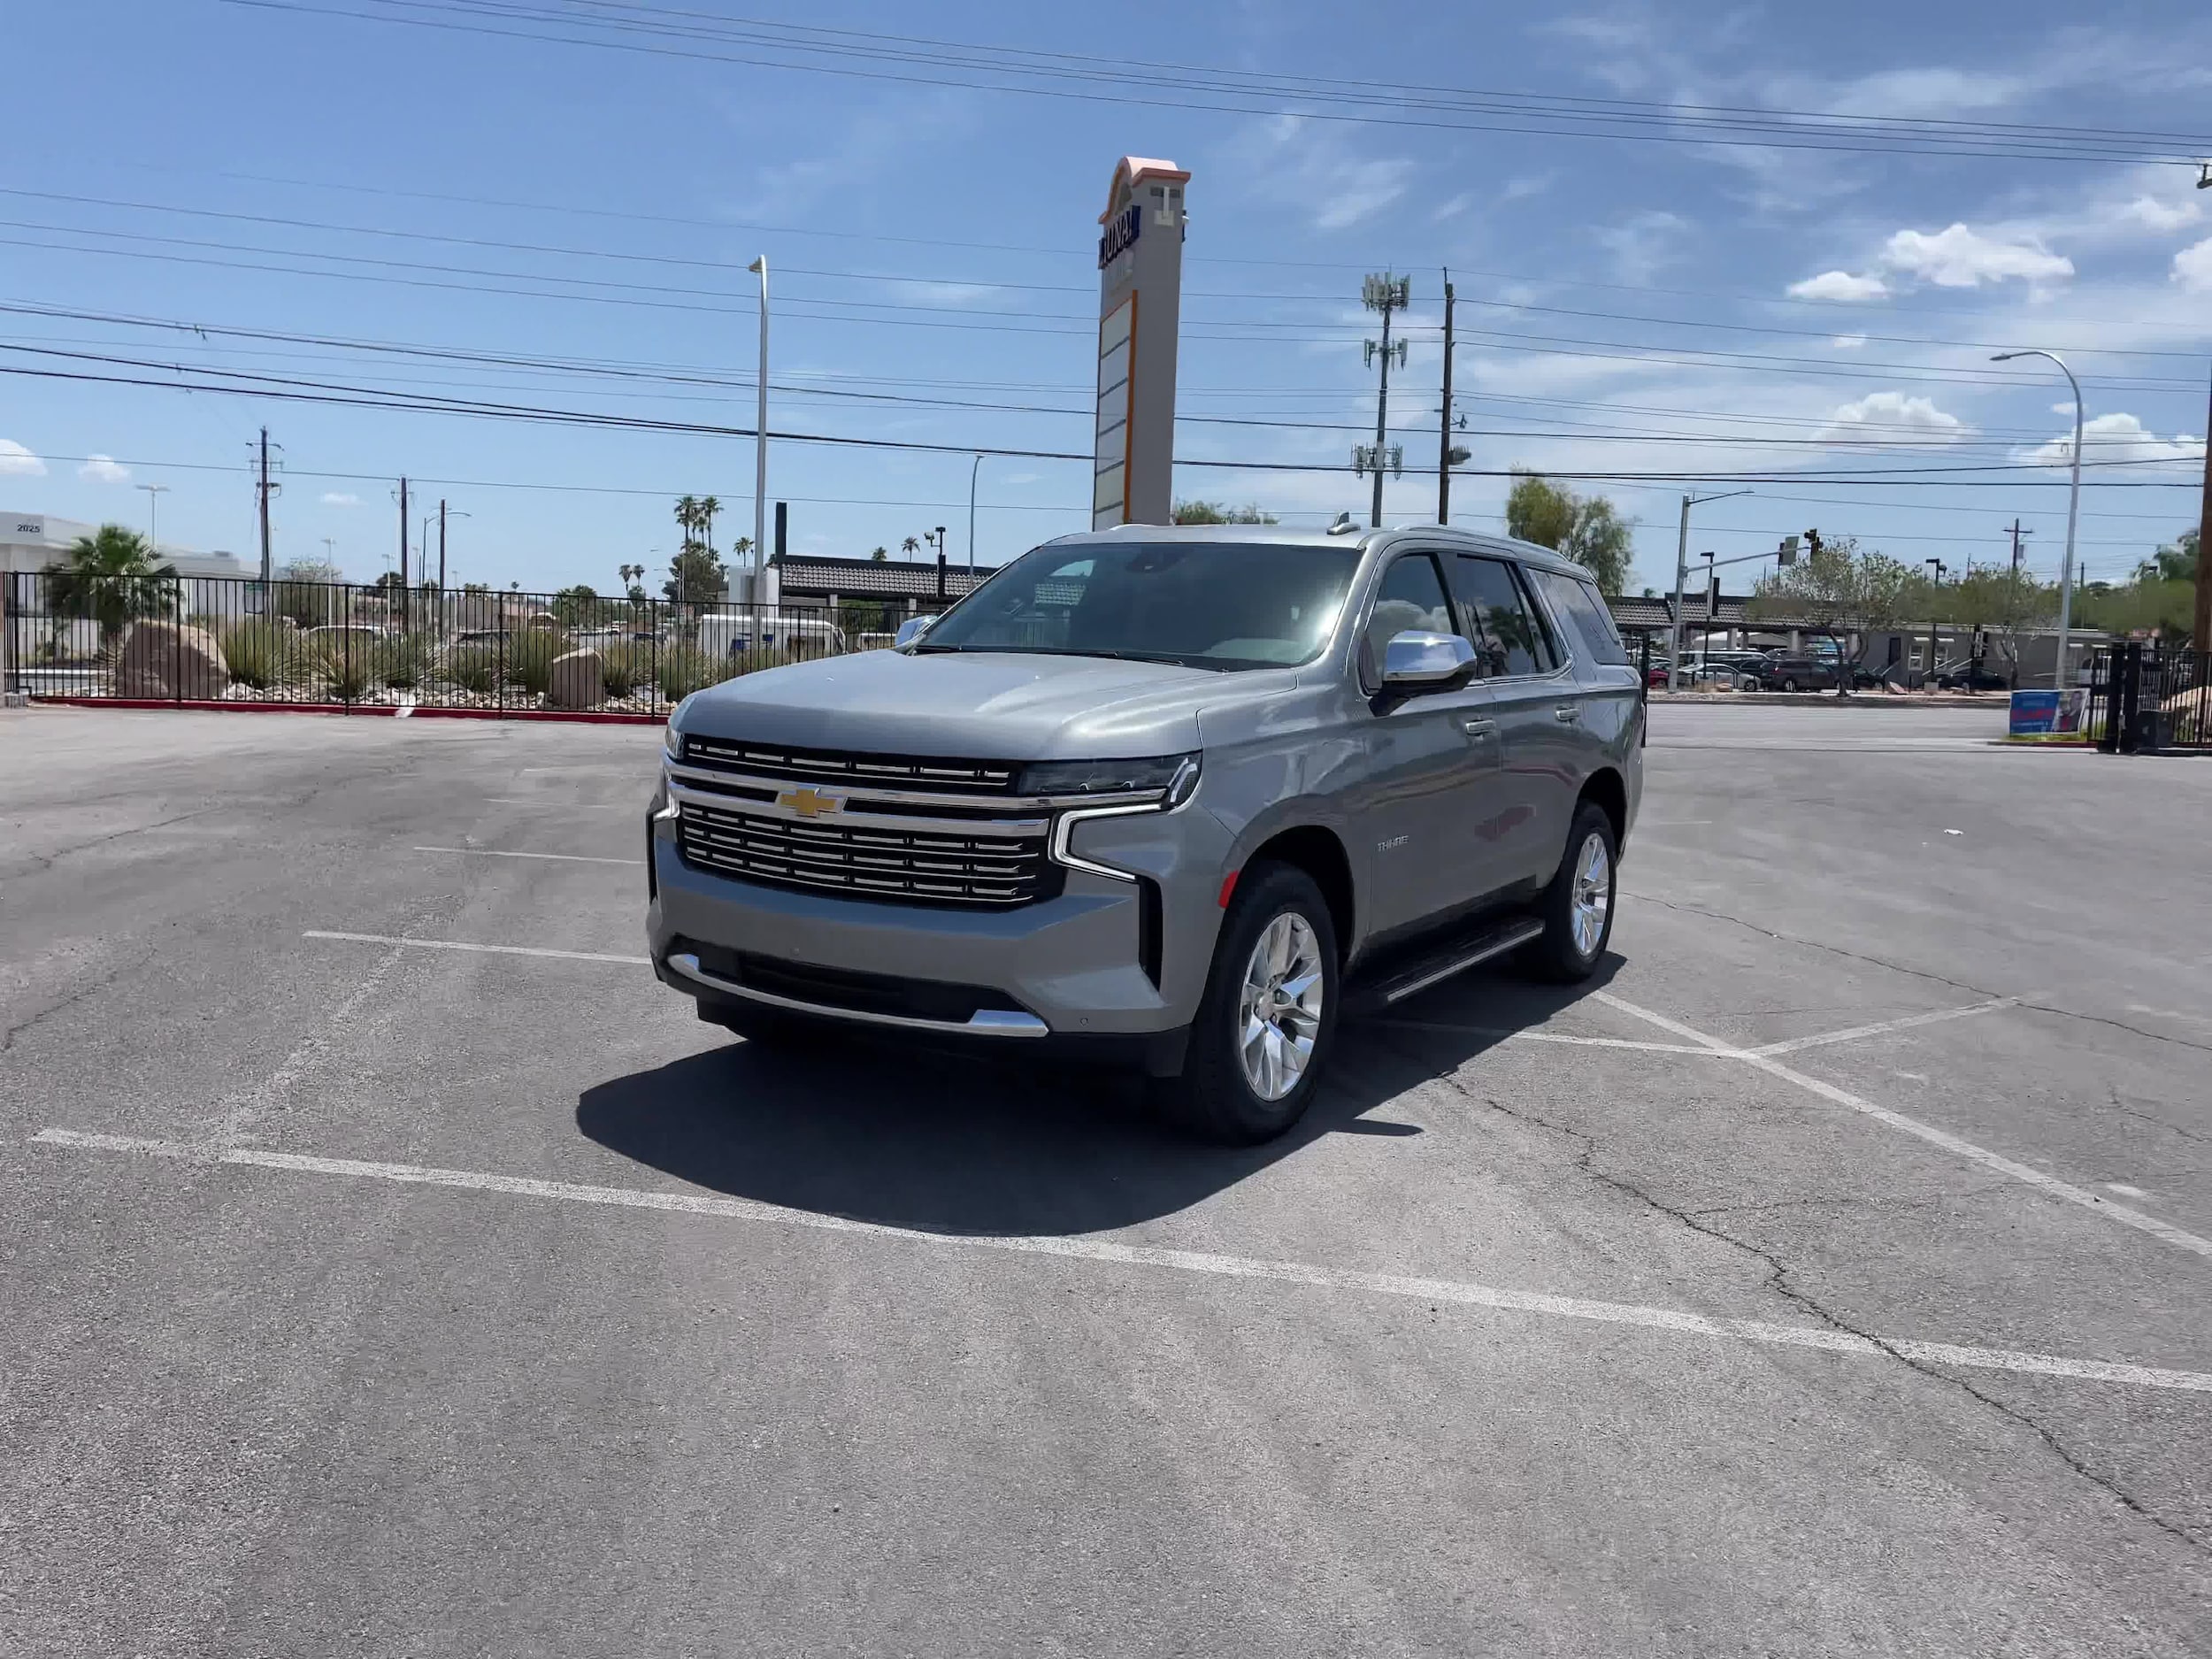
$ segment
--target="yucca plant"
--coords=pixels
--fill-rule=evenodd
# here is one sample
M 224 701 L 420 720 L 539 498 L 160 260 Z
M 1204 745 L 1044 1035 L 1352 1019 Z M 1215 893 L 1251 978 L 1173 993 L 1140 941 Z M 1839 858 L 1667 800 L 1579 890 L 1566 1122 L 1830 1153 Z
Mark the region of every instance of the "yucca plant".
M 365 700 L 379 684 L 375 650 L 357 645 L 349 650 L 342 646 L 326 652 L 319 664 L 319 676 L 324 691 L 331 699 L 348 703 Z
M 662 697 L 672 704 L 693 692 L 731 677 L 729 664 L 709 654 L 691 647 L 673 647 L 662 651 L 655 677 Z
M 301 667 L 301 649 L 296 632 L 273 621 L 258 620 L 236 624 L 224 631 L 219 640 L 230 676 L 234 682 L 261 692 L 277 688 L 296 677 Z
M 505 673 L 509 682 L 520 686 L 532 695 L 543 695 L 549 687 L 553 660 L 569 649 L 565 637 L 557 631 L 549 629 L 527 629 L 511 636 L 506 649 Z
M 649 660 L 641 660 L 641 655 L 634 644 L 618 642 L 601 647 L 603 692 L 611 700 L 628 698 L 633 695 L 640 680 L 650 668 Z
M 424 642 L 413 636 L 402 636 L 379 641 L 371 654 L 372 665 L 385 685 L 399 690 L 413 690 L 426 678 L 426 650 Z
M 442 677 L 461 690 L 473 694 L 489 694 L 496 689 L 499 677 L 500 654 L 495 647 L 471 645 L 456 648 L 448 654 L 442 667 Z

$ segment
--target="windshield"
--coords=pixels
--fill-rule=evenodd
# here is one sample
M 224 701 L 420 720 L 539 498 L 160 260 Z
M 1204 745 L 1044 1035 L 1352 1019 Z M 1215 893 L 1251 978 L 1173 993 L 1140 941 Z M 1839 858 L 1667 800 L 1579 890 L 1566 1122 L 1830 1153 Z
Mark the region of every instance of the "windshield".
M 916 650 L 1087 655 L 1166 662 L 1222 672 L 1301 664 L 1318 655 L 1334 625 L 1359 559 L 1357 545 L 1286 545 L 1236 541 L 1114 542 L 1041 547 L 1009 565 L 931 627 Z

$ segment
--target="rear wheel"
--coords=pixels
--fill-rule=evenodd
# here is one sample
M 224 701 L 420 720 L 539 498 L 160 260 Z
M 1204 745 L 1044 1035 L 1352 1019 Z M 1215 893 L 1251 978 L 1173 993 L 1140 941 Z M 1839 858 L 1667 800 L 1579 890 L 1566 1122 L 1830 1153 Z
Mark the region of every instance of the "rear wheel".
M 1795 678 L 1786 678 L 1782 681 L 1781 689 L 1787 693 L 1794 693 L 1799 690 L 1799 683 Z
M 1542 978 L 1570 983 L 1586 979 L 1594 971 L 1607 947 L 1613 918 L 1617 849 L 1610 818 L 1594 802 L 1584 801 L 1578 809 L 1561 864 L 1543 896 L 1539 912 L 1546 931 L 1529 948 L 1530 965 Z
M 1156 1083 L 1156 1097 L 1166 1114 L 1181 1127 L 1210 1140 L 1243 1145 L 1271 1139 L 1290 1128 L 1307 1111 L 1333 1044 L 1339 991 L 1337 943 L 1329 910 L 1317 886 L 1304 872 L 1286 865 L 1265 865 L 1245 872 L 1228 907 L 1180 1076 Z

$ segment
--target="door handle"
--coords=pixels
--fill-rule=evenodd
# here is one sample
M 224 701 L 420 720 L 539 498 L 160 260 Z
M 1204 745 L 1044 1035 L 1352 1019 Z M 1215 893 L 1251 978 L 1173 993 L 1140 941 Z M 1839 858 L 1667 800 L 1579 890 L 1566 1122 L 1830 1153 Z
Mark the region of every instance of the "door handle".
M 1495 721 L 1492 719 L 1478 718 L 1463 720 L 1463 728 L 1467 734 L 1472 737 L 1485 737 L 1495 734 L 1497 728 Z
M 1560 722 L 1569 724 L 1578 723 L 1582 718 L 1582 712 L 1578 704 L 1563 704 L 1556 707 L 1555 710 L 1555 718 Z

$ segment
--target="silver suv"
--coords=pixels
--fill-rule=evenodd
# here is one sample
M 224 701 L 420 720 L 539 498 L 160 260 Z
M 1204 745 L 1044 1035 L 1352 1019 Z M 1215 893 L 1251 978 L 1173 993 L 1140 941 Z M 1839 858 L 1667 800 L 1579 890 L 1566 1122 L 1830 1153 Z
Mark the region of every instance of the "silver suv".
M 1003 568 L 943 616 L 902 630 L 899 646 L 755 672 L 687 697 L 669 721 L 663 779 L 649 820 L 649 942 L 657 972 L 711 1022 L 765 1042 L 858 1028 L 1118 1059 L 1141 1066 L 1183 1123 L 1217 1140 L 1258 1141 L 1284 1132 L 1306 1110 L 1347 1008 L 1387 1006 L 1477 963 L 1516 950 L 1539 972 L 1571 981 L 1591 974 L 1608 943 L 1618 857 L 1640 795 L 1643 689 L 1587 572 L 1541 547 L 1435 527 L 1340 534 L 1134 526 L 1048 541 Z

